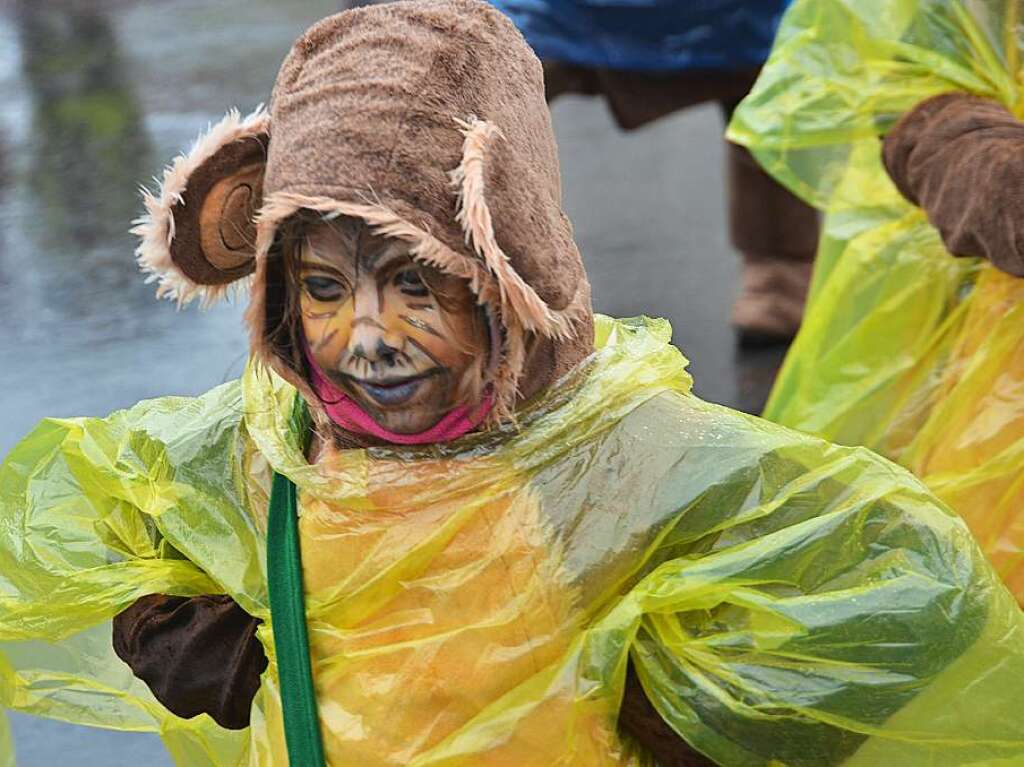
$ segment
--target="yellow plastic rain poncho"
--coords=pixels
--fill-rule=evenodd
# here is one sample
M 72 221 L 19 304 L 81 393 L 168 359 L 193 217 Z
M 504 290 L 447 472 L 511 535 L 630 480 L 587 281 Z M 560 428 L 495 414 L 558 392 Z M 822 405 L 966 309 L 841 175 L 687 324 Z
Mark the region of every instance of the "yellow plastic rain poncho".
M 1024 686 L 1024 619 L 963 526 L 908 474 L 862 449 L 841 448 L 696 399 L 666 322 L 598 320 L 597 353 L 571 382 L 520 412 L 520 424 L 437 447 L 339 451 L 310 466 L 290 422 L 296 393 L 276 376 L 255 370 L 200 397 L 150 400 L 106 418 L 46 420 L 7 457 L 0 477 L 0 704 L 26 712 L 119 729 L 159 731 L 179 765 L 285 765 L 265 572 L 265 522 L 272 469 L 296 482 L 313 668 L 328 761 L 334 765 L 593 765 L 643 762 L 616 735 L 615 724 L 628 656 L 661 715 L 693 745 L 724 765 L 1015 764 L 1024 756 L 1024 729 L 1014 697 Z M 110 618 L 140 596 L 156 592 L 183 595 L 225 592 L 265 622 L 259 632 L 270 659 L 248 731 L 222 731 L 205 715 L 186 722 L 165 712 L 110 650 Z
M 866 445 L 908 467 L 964 518 L 1012 592 L 1024 603 L 1024 280 L 1008 276 L 982 260 L 951 257 L 922 211 L 901 198 L 882 167 L 880 137 L 901 115 L 929 96 L 950 91 L 968 92 L 999 101 L 1020 116 L 1024 113 L 1020 26 L 1024 2 L 796 0 L 785 15 L 774 50 L 754 90 L 737 112 L 728 137 L 749 147 L 768 171 L 827 215 L 804 326 L 790 352 L 765 411 L 765 418 L 844 444 Z

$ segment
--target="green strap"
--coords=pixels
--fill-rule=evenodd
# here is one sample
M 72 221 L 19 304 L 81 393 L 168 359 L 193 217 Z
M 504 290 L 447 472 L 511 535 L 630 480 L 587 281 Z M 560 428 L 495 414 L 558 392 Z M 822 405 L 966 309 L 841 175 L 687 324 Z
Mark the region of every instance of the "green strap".
M 306 621 L 298 523 L 297 491 L 294 483 L 285 476 L 274 472 L 269 512 L 267 562 L 270 606 L 283 712 L 284 726 L 289 762 L 292 767 L 315 767 L 325 765 L 310 658 Z M 308 432 L 308 413 L 303 402 L 297 400 L 293 413 L 293 424 L 303 436 Z

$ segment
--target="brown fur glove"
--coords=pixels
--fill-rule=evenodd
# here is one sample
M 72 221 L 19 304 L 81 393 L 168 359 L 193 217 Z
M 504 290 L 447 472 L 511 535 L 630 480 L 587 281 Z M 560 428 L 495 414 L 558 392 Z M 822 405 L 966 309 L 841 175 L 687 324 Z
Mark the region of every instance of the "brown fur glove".
M 1001 270 L 1016 276 L 1024 276 L 1024 125 L 998 103 L 966 94 L 950 93 L 927 99 L 905 115 L 884 139 L 883 158 L 886 169 L 899 190 L 907 199 L 923 208 L 929 220 L 939 231 L 947 248 L 955 255 L 984 257 Z
M 259 620 L 247 614 L 227 595 L 200 596 L 193 598 L 151 595 L 140 599 L 113 619 L 113 646 L 118 656 L 130 666 L 134 674 L 145 682 L 159 701 L 175 715 L 187 718 L 206 712 L 221 726 L 230 729 L 243 729 L 249 725 L 251 702 L 260 685 L 260 677 L 267 665 L 267 659 L 255 634 Z

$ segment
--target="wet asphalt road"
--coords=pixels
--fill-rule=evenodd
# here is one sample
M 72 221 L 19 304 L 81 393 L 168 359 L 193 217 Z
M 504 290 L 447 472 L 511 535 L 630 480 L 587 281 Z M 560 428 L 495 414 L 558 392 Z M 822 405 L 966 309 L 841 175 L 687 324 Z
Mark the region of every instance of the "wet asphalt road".
M 241 372 L 247 348 L 237 305 L 177 313 L 170 304 L 156 302 L 134 269 L 128 221 L 138 213 L 137 188 L 231 105 L 246 110 L 267 99 L 277 68 L 291 41 L 310 23 L 340 8 L 338 1 L 201 0 L 41 2 L 0 6 L 0 338 L 0 454 L 6 453 L 42 416 L 102 415 L 145 398 L 167 394 L 196 394 Z M 725 227 L 720 114 L 715 107 L 698 107 L 631 134 L 618 133 L 600 101 L 565 97 L 552 110 L 561 152 L 565 201 L 593 283 L 596 309 L 614 315 L 650 314 L 671 319 L 677 343 L 691 360 L 698 394 L 708 399 L 754 412 L 761 406 L 781 353 L 739 354 L 727 321 L 738 275 L 738 261 L 728 246 Z M 78 767 L 170 764 L 155 736 L 104 732 L 11 715 L 19 766 L 44 767 L 71 759 Z

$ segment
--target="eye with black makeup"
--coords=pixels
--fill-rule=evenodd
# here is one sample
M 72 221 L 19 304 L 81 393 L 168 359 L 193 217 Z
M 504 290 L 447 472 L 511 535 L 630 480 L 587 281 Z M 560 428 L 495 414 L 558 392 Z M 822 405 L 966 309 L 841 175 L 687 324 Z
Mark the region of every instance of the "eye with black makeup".
M 346 294 L 346 288 L 344 284 L 337 280 L 328 276 L 322 275 L 310 275 L 303 278 L 303 286 L 308 295 L 315 300 L 327 302 L 332 301 L 336 301 L 341 298 Z
M 394 285 L 399 288 L 402 293 L 411 297 L 424 298 L 430 295 L 430 291 L 424 282 L 418 269 L 412 268 L 401 269 L 394 277 L 393 280 Z

